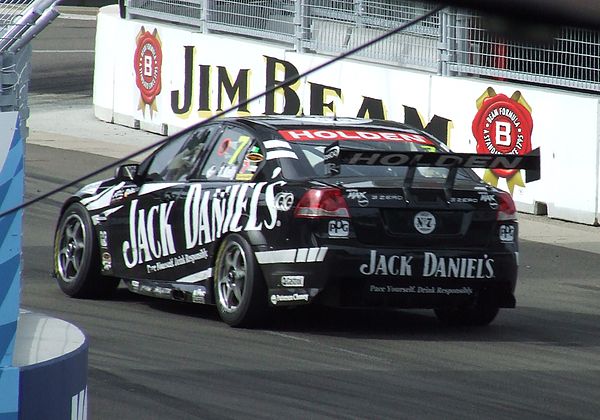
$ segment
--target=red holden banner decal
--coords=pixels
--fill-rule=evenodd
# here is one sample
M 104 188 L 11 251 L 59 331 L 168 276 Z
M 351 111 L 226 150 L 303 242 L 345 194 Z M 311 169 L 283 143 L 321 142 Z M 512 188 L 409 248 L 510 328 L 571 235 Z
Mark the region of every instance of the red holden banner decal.
M 152 111 L 157 112 L 156 97 L 161 93 L 161 77 L 162 55 L 161 42 L 156 29 L 151 33 L 142 26 L 136 38 L 136 48 L 134 58 L 134 67 L 137 86 L 141 95 L 138 107 L 144 114 L 146 105 L 150 107 L 150 117 L 152 117 Z
M 476 101 L 478 111 L 472 123 L 472 131 L 477 143 L 476 149 L 478 154 L 495 154 L 524 155 L 532 151 L 531 139 L 533 128 L 533 122 L 531 114 L 531 108 L 519 91 L 514 92 L 510 98 L 503 94 L 497 94 L 490 86 Z M 511 195 L 515 185 L 525 186 L 519 170 L 513 169 L 495 169 L 485 171 L 484 180 L 492 185 L 497 186 L 500 177 L 505 178 Z
M 334 130 L 308 129 L 304 130 L 280 130 L 279 132 L 283 138 L 289 141 L 304 141 L 309 140 L 320 141 L 342 141 L 346 140 L 365 141 L 380 141 L 417 143 L 429 145 L 434 143 L 426 137 L 422 135 L 414 133 L 397 132 L 391 131 L 387 132 L 377 131 Z

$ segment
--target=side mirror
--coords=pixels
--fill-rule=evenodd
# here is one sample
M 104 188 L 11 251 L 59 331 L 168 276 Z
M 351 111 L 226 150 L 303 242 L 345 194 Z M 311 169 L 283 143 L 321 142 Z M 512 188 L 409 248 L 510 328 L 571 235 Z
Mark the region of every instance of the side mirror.
M 125 164 L 127 165 L 122 165 L 116 168 L 115 173 L 115 179 L 119 181 L 134 181 L 138 170 L 139 165 L 135 164 Z

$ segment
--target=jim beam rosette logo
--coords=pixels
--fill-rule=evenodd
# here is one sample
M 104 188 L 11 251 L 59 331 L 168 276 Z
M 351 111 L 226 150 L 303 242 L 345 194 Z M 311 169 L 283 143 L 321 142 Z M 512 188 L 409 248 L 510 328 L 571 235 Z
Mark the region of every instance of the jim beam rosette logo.
M 478 111 L 472 123 L 472 131 L 477 143 L 476 151 L 480 154 L 501 154 L 524 155 L 532 151 L 531 137 L 533 129 L 532 110 L 519 91 L 515 91 L 510 98 L 503 94 L 497 94 L 490 86 L 476 101 Z M 487 169 L 484 174 L 484 181 L 497 187 L 499 178 L 505 178 L 510 192 L 512 195 L 515 185 L 525 187 L 520 171 L 515 169 Z
M 162 57 L 161 42 L 156 29 L 151 33 L 142 26 L 136 38 L 136 49 L 134 57 L 134 66 L 136 78 L 136 84 L 140 92 L 140 98 L 138 108 L 145 115 L 146 106 L 150 107 L 150 116 L 152 119 L 152 113 L 157 111 L 156 98 L 161 93 L 161 75 Z

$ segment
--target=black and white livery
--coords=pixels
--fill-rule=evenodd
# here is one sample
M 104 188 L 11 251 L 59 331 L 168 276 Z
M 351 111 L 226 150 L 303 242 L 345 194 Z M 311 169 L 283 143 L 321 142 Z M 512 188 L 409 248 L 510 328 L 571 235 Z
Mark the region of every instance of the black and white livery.
M 518 260 L 518 229 L 515 206 L 509 194 L 483 183 L 471 168 L 527 169 L 528 181 L 539 177 L 539 157 L 456 154 L 430 135 L 403 124 L 373 120 L 307 117 L 250 117 L 218 120 L 182 131 L 140 164 L 120 166 L 112 179 L 90 184 L 68 199 L 62 209 L 55 237 L 55 272 L 60 288 L 72 297 L 98 297 L 110 295 L 122 279 L 133 293 L 202 304 L 215 304 L 222 319 L 232 326 L 250 326 L 261 320 L 270 308 L 314 303 L 348 307 L 432 308 L 442 322 L 485 326 L 495 318 L 499 308 L 514 307 Z

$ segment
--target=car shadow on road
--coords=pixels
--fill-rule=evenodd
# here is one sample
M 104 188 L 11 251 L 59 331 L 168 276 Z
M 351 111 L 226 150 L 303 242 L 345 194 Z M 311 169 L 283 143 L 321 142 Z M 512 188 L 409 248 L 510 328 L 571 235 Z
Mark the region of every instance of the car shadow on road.
M 202 305 L 184 302 L 170 300 L 147 296 L 142 295 L 130 292 L 125 286 L 121 285 L 109 299 L 113 301 L 124 302 L 134 302 L 146 304 L 152 309 L 178 315 L 210 320 L 219 320 L 217 312 L 214 306 L 208 305 Z
M 291 334 L 342 337 L 356 339 L 441 341 L 480 342 L 516 342 L 565 347 L 579 347 L 600 346 L 600 315 L 589 313 L 578 313 L 531 306 L 501 310 L 495 321 L 491 325 L 483 327 L 467 327 L 442 325 L 436 318 L 432 310 L 362 309 L 345 309 L 316 306 L 306 306 L 286 309 L 272 309 L 264 322 L 254 328 L 255 330 Z M 111 300 L 126 302 L 137 302 L 146 304 L 153 310 L 195 319 L 209 323 L 220 322 L 223 328 L 231 328 L 221 321 L 215 307 L 210 305 L 200 305 L 153 298 L 131 293 L 121 286 Z M 247 333 L 250 329 L 238 329 L 241 335 Z
M 312 307 L 308 307 L 285 311 L 280 311 L 266 322 L 263 328 L 270 331 L 339 337 L 390 340 L 400 339 L 426 341 L 520 342 L 563 347 L 588 347 L 600 345 L 599 315 L 569 312 L 535 307 L 522 307 L 515 309 L 502 310 L 495 321 L 490 326 L 480 327 L 448 326 L 439 323 L 431 310 L 393 310 L 339 309 Z

